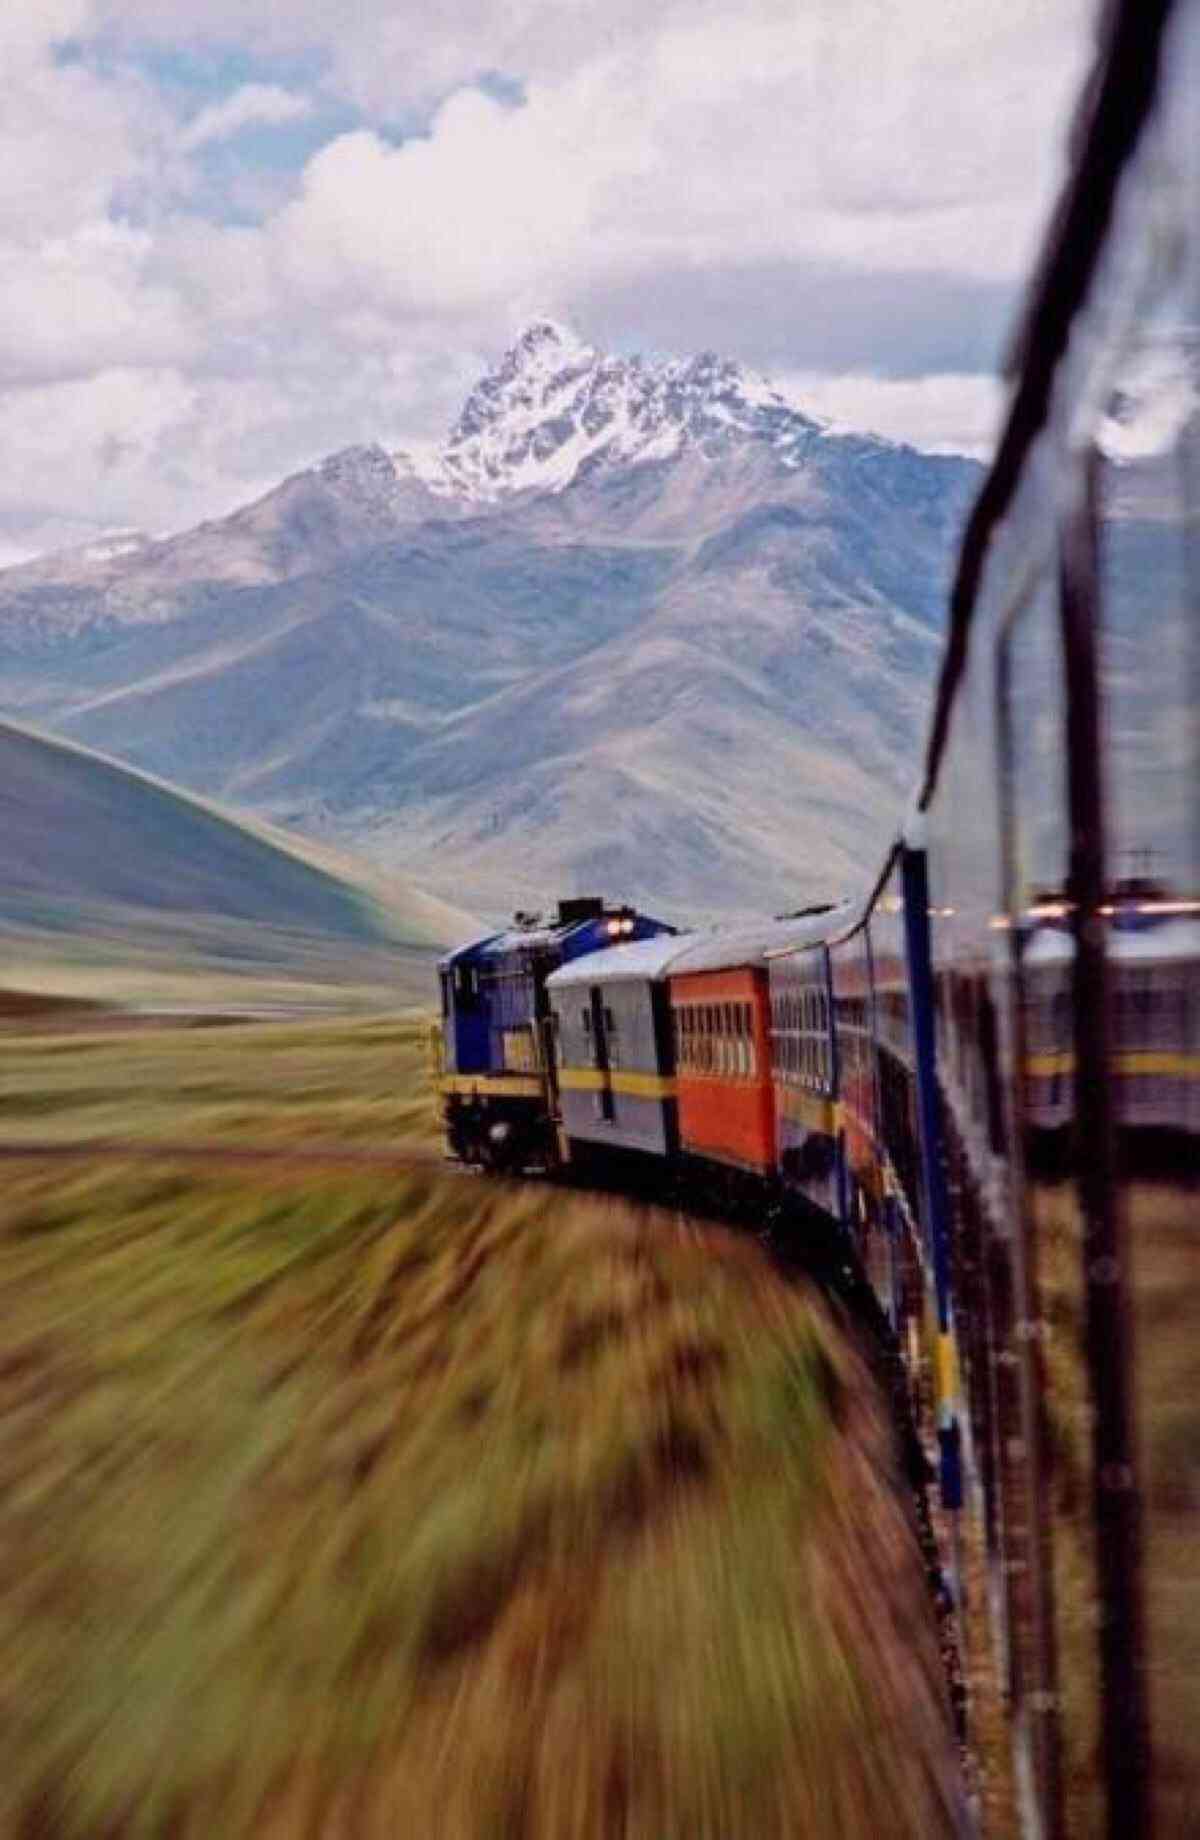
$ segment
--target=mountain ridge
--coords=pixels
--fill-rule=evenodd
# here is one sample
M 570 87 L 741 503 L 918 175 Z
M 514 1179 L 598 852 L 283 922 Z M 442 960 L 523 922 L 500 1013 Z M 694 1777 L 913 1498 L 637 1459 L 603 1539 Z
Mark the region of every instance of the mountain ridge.
M 167 540 L 55 569 L 45 562 L 0 573 L 1 707 L 207 795 L 300 831 L 348 843 L 448 897 L 490 912 L 593 888 L 700 911 L 793 905 L 869 872 L 914 774 L 959 523 L 980 472 L 976 463 L 830 429 L 744 369 L 712 355 L 659 361 L 607 356 L 540 321 L 478 383 L 433 460 L 368 444 L 328 456 L 238 511 Z

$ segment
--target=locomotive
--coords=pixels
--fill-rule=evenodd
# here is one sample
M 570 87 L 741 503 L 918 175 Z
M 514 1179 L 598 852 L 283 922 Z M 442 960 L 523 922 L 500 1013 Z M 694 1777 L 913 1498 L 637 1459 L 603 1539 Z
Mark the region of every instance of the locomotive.
M 1101 11 L 1095 62 L 1073 123 L 1070 167 L 1008 360 L 1009 414 L 963 535 L 915 801 L 868 895 L 828 910 L 722 934 L 686 933 L 602 902 L 487 939 L 443 961 L 444 1101 L 452 1150 L 482 1165 L 662 1173 L 835 1232 L 890 1324 L 941 1471 L 945 1570 L 965 1628 L 968 1578 L 978 1579 L 1009 1727 L 1021 1833 L 1047 1840 L 1070 1833 L 1191 1832 L 1200 1802 L 1200 1744 L 1194 1719 L 1200 1650 L 1184 1615 L 1200 1524 L 1200 1424 L 1190 1352 L 1200 1311 L 1200 1155 L 1200 619 L 1196 505 L 1200 496 L 1200 115 L 1200 0 L 1108 0 Z M 1122 877 L 1116 866 L 1141 850 L 1160 867 L 1154 879 Z M 1046 1139 L 1069 1141 L 1070 1156 L 1045 1159 Z
M 495 1170 L 548 1166 L 556 1160 L 555 1103 L 557 1079 L 545 980 L 557 967 L 620 942 L 632 943 L 672 933 L 674 929 L 631 908 L 607 906 L 601 898 L 582 897 L 562 900 L 552 918 L 518 912 L 510 928 L 487 936 L 448 955 L 438 964 L 441 999 L 440 1078 L 447 1142 L 452 1154 L 469 1163 Z

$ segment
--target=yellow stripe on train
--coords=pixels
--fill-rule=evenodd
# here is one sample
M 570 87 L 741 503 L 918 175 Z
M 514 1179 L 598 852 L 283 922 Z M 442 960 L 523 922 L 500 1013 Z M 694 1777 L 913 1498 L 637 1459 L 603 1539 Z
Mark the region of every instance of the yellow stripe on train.
M 834 1135 L 838 1125 L 838 1107 L 828 1095 L 786 1085 L 777 1084 L 779 1113 L 786 1119 L 827 1135 Z
M 544 1095 L 543 1082 L 535 1076 L 475 1074 L 471 1075 L 446 1075 L 439 1083 L 442 1096 L 455 1095 L 480 1098 L 493 1097 L 514 1097 L 542 1099 Z
M 663 1100 L 674 1099 L 676 1095 L 675 1079 L 654 1074 L 614 1070 L 607 1073 L 597 1069 L 561 1068 L 558 1078 L 560 1089 L 567 1091 L 597 1092 L 607 1089 L 618 1095 L 648 1099 Z
M 1111 1073 L 1119 1076 L 1162 1075 L 1193 1079 L 1200 1078 L 1200 1056 L 1168 1051 L 1133 1050 L 1113 1055 L 1110 1062 Z M 1026 1073 L 1039 1078 L 1074 1074 L 1076 1057 L 1071 1050 L 1030 1055 L 1025 1060 Z
M 958 1394 L 958 1368 L 956 1344 L 952 1334 L 938 1331 L 936 1347 L 936 1401 L 939 1406 L 943 1406 L 955 1400 Z

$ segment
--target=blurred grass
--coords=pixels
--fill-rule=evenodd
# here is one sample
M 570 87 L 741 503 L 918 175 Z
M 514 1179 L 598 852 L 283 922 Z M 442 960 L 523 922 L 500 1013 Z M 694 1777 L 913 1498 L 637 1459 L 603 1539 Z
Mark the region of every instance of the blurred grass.
M 63 1029 L 8 1034 L 0 1039 L 0 1144 L 28 1139 L 194 1139 L 285 1144 L 311 1140 L 395 1144 L 399 1138 L 432 1146 L 437 1138 L 436 1109 L 425 1069 L 426 1018 L 414 1017 L 288 1023 Z
M 0 1302 L 8 1328 L 0 1361 L 0 1835 L 85 1840 L 107 1835 L 534 1836 L 934 1835 L 951 1832 L 952 1760 L 927 1599 L 886 1436 L 856 1360 L 812 1295 L 779 1280 L 752 1245 L 615 1203 L 440 1174 L 183 1164 L 11 1162 L 0 1202 Z M 404 1022 L 13 1039 L 5 1062 L 39 1099 L 38 1131 L 217 1136 L 278 1142 L 432 1134 L 420 1024 Z M 3 1107 L 6 1133 L 29 1123 Z

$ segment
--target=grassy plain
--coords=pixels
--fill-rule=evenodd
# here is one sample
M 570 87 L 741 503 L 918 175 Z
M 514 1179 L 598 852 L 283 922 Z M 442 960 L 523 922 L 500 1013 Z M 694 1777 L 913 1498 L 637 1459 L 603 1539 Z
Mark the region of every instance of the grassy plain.
M 884 1432 L 853 1354 L 812 1295 L 776 1277 L 752 1243 L 610 1202 L 420 1170 L 233 1162 L 235 1146 L 433 1142 L 421 1023 L 417 1019 L 206 1029 L 55 1029 L 1 1040 L 0 1138 L 158 1140 L 162 1160 L 6 1161 L 0 1220 L 0 1835 L 92 1840 L 99 1836 L 625 1836 L 922 1835 L 952 1832 L 953 1762 L 923 1584 Z M 230 1145 L 231 1159 L 181 1163 L 166 1146 L 199 1139 Z
M 102 1020 L 83 1030 L 62 1023 L 41 1033 L 0 1033 L 0 1145 L 34 1138 L 76 1142 L 105 1138 L 151 1141 L 305 1146 L 315 1142 L 393 1146 L 401 1141 L 435 1147 L 438 1121 L 425 1073 L 426 1018 L 415 1012 L 405 1017 L 322 1020 L 276 1024 L 105 1026 Z

